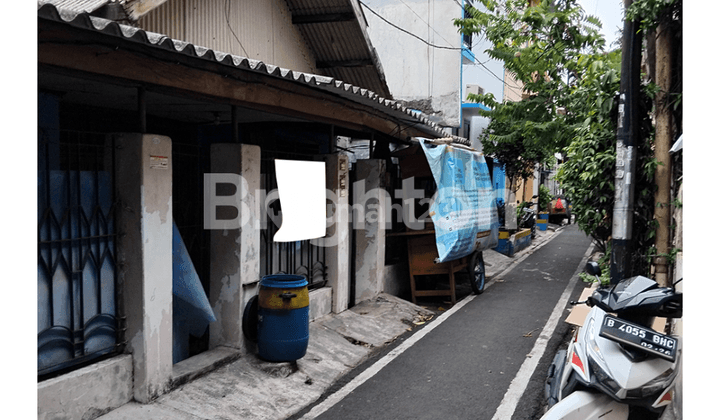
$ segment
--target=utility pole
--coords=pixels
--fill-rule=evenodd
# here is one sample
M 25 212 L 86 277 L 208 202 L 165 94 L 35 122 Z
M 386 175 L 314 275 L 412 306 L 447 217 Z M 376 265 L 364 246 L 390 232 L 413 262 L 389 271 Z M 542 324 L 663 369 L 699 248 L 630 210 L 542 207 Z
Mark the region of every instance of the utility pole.
M 670 149 L 673 137 L 672 122 L 672 115 L 670 110 L 669 95 L 671 88 L 671 36 L 670 25 L 662 23 L 657 27 L 656 50 L 656 80 L 659 90 L 655 100 L 656 119 L 655 152 L 655 158 L 658 163 L 655 173 L 655 182 L 658 188 L 655 194 L 655 200 L 654 217 L 658 224 L 655 238 L 656 242 L 657 255 L 654 259 L 655 277 L 660 286 L 668 286 L 668 262 L 667 258 L 671 236 L 670 232 L 671 166 Z
M 616 284 L 621 280 L 631 276 L 631 248 L 634 196 L 636 154 L 636 142 L 638 135 L 639 109 L 637 105 L 640 93 L 640 63 L 642 43 L 642 38 L 636 35 L 640 24 L 636 21 L 630 22 L 625 19 L 623 30 L 620 93 L 617 140 L 617 150 L 615 184 L 615 197 L 613 214 L 611 267 L 611 283 Z M 625 0 L 625 11 L 632 4 L 634 0 Z

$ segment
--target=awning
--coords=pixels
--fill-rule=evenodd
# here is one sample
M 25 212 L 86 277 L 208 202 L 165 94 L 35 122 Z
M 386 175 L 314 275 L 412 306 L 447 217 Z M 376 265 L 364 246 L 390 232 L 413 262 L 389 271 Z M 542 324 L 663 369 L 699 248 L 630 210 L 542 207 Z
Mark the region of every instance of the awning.
M 71 10 L 59 10 L 55 5 L 38 2 L 38 19 L 65 24 L 75 28 L 120 38 L 124 41 L 133 43 L 144 51 L 162 51 L 176 54 L 179 60 L 187 61 L 191 59 L 195 66 L 206 68 L 201 62 L 209 62 L 273 78 L 286 80 L 326 92 L 350 102 L 368 106 L 377 112 L 377 117 L 392 121 L 398 125 L 395 136 L 402 137 L 416 135 L 422 135 L 432 137 L 445 137 L 449 136 L 441 127 L 431 121 L 423 114 L 418 115 L 398 102 L 380 96 L 373 91 L 349 84 L 334 78 L 285 69 L 260 61 L 216 51 L 184 41 L 172 39 L 164 35 L 143 30 L 139 28 L 92 16 L 85 12 L 78 12 Z M 469 144 L 466 139 L 456 138 L 458 143 Z M 422 134 L 411 134 L 418 131 Z M 399 136 L 400 132 L 406 136 Z

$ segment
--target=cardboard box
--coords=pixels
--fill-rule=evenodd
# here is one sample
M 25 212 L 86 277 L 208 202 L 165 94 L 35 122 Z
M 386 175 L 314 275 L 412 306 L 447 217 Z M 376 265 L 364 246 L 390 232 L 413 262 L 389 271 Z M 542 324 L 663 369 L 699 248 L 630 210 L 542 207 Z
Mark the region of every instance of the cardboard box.
M 574 305 L 569 315 L 565 320 L 567 323 L 578 326 L 582 326 L 591 308 L 585 304 L 578 304 Z M 584 289 L 583 290 L 580 296 L 580 298 L 575 300 L 581 302 L 586 300 L 592 293 L 597 287 L 597 283 L 592 283 L 594 284 Z

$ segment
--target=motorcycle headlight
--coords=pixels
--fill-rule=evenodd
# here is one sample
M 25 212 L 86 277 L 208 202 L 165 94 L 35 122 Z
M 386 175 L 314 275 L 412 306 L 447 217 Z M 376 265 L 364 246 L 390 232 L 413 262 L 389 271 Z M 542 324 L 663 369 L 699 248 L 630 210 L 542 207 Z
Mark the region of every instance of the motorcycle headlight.
M 589 357 L 588 360 L 591 371 L 595 378 L 598 384 L 602 387 L 610 391 L 613 395 L 617 395 L 621 388 L 619 384 L 601 367 L 593 357 Z
M 627 398 L 638 398 L 636 399 L 647 397 L 656 394 L 669 386 L 676 376 L 676 371 L 671 368 L 653 380 L 638 388 L 627 391 Z
M 585 334 L 586 352 L 589 355 L 588 360 L 591 371 L 599 385 L 604 388 L 611 391 L 612 394 L 616 394 L 620 391 L 621 387 L 608 373 L 606 362 L 598 345 L 595 339 L 594 329 L 595 319 L 590 319 L 588 323 L 588 327 Z
M 595 319 L 590 319 L 588 323 L 588 327 L 585 334 L 585 340 L 587 344 L 586 346 L 586 350 L 588 354 L 592 353 L 602 364 L 605 364 L 605 360 L 595 339 L 594 329 Z

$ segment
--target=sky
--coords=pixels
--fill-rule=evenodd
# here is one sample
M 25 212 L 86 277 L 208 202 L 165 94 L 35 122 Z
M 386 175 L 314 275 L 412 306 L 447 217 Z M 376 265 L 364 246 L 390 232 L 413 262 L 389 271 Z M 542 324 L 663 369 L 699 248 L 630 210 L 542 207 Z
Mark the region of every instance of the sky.
M 624 8 L 622 0 L 578 0 L 577 3 L 584 9 L 586 13 L 599 18 L 603 25 L 601 32 L 604 36 L 606 41 L 606 49 L 611 49 L 619 46 L 619 42 L 623 25 L 623 18 Z

